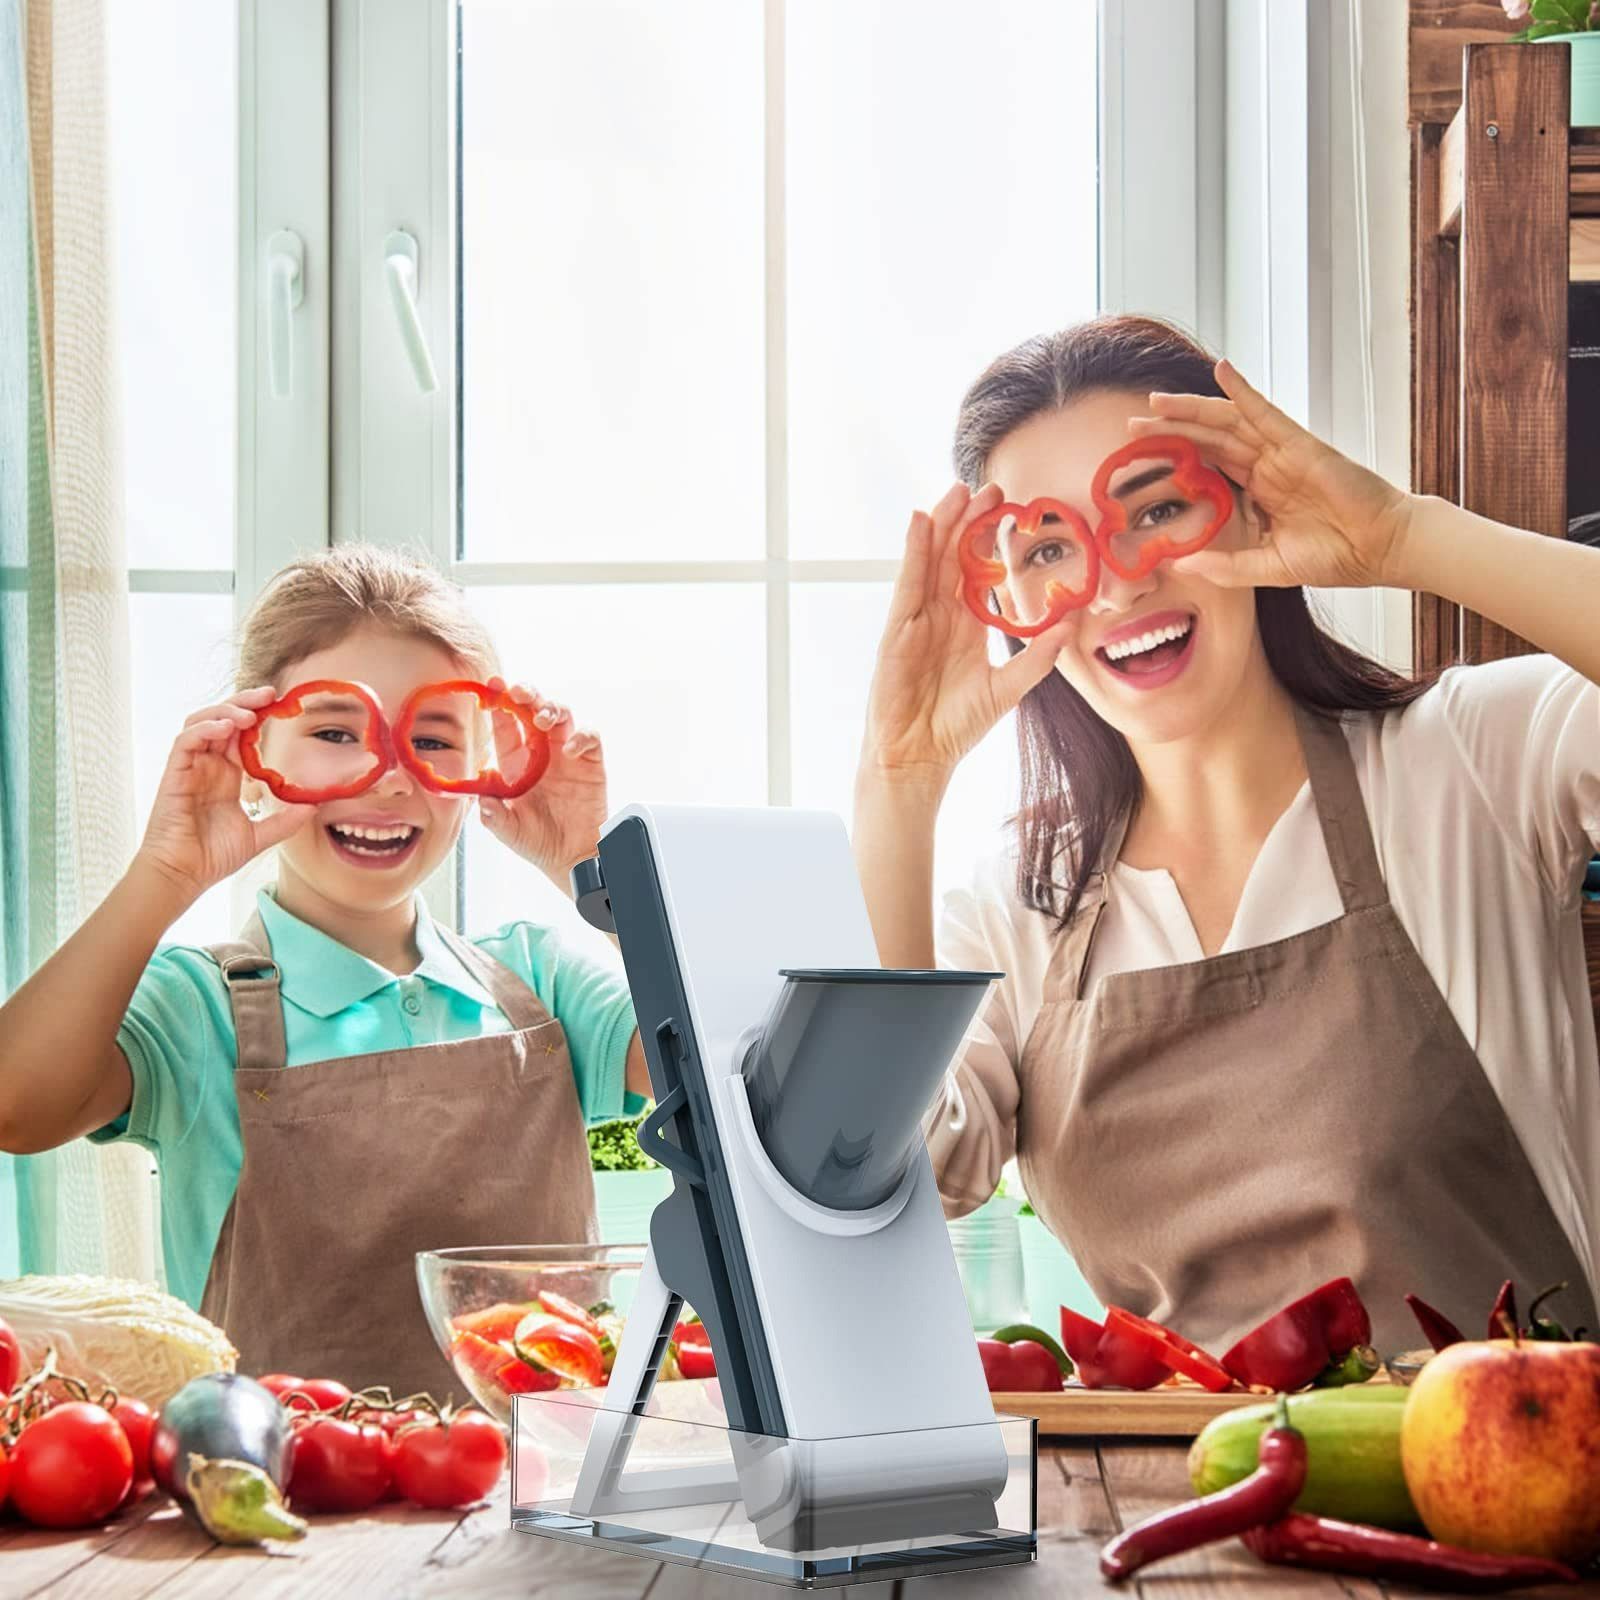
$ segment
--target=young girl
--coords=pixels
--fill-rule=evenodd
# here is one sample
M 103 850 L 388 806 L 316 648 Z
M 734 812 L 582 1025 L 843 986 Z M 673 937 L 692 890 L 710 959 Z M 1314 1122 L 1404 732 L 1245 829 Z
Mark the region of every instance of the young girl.
M 471 943 L 433 922 L 416 890 L 454 848 L 472 797 L 429 789 L 386 743 L 324 696 L 294 725 L 315 755 L 349 762 L 352 749 L 380 774 L 359 794 L 288 804 L 241 767 L 241 740 L 263 710 L 296 686 L 332 679 L 365 687 L 390 728 L 413 690 L 467 678 L 500 689 L 493 646 L 455 589 L 429 569 L 376 547 L 346 546 L 296 561 L 269 584 L 243 626 L 236 694 L 191 716 L 173 746 L 140 850 L 108 899 L 0 1011 L 0 1144 L 12 1152 L 38 1152 L 77 1136 L 133 1139 L 153 1152 L 161 1168 L 163 1242 L 170 1287 L 225 1328 L 249 1373 L 280 1370 L 410 1390 L 439 1386 L 446 1374 L 419 1309 L 413 1252 L 442 1246 L 593 1241 L 597 1236 L 585 1124 L 620 1116 L 649 1090 L 628 989 L 622 974 L 560 949 L 554 931 L 523 921 Z M 601 743 L 561 706 L 513 689 L 549 739 L 549 768 L 520 798 L 476 802 L 490 833 L 566 890 L 571 865 L 593 852 L 608 805 Z M 278 873 L 237 942 L 206 949 L 157 942 L 198 895 L 275 846 Z M 256 734 L 268 766 L 286 746 L 288 722 L 268 718 Z M 414 748 L 444 769 L 451 736 L 420 725 Z
M 885 965 L 932 964 L 931 866 L 934 819 L 952 768 L 1002 715 L 1017 707 L 1025 787 L 1011 845 L 947 903 L 937 951 L 946 964 L 1006 972 L 962 1049 L 929 1140 L 950 1211 L 978 1205 L 1015 1151 L 1029 1197 L 1103 1300 L 1154 1316 L 1219 1352 L 1279 1306 L 1340 1274 L 1357 1279 L 1385 1354 L 1420 1342 L 1402 1299 L 1414 1291 L 1473 1329 L 1506 1276 L 1532 1290 L 1563 1279 L 1562 1321 L 1593 1326 L 1600 1182 L 1600 1075 L 1580 938 L 1579 888 L 1600 834 L 1600 552 L 1506 527 L 1437 500 L 1406 495 L 1315 439 L 1174 328 L 1133 317 L 1106 319 L 1031 341 L 997 360 L 967 395 L 956 430 L 959 485 L 913 527 L 876 668 L 853 841 Z M 1547 653 L 1447 671 L 1432 687 L 1393 674 L 1318 629 L 1301 585 L 1391 585 L 1442 595 L 1491 617 Z M 1073 519 L 1118 528 L 1157 557 L 1225 518 L 1214 544 L 1182 559 L 1124 559 L 1065 583 L 1089 600 L 991 665 L 986 625 L 962 601 L 962 533 L 1001 504 L 1047 497 L 1059 508 L 1032 533 L 1013 529 L 986 600 L 1024 623 L 1078 558 Z M 1169 470 L 1182 448 L 1129 460 L 1130 441 L 1176 434 L 1233 482 Z

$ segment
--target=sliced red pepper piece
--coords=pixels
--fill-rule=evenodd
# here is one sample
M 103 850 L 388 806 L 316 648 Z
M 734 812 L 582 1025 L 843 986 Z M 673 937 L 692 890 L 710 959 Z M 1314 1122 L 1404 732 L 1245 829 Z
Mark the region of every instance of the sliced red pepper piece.
M 980 620 L 1015 638 L 1030 638 L 1049 630 L 1069 612 L 1087 605 L 1098 589 L 1100 553 L 1085 520 L 1065 502 L 1042 496 L 1024 506 L 1006 502 L 973 521 L 963 532 L 957 546 L 964 602 Z M 1087 574 L 1083 588 L 1074 591 L 1053 580 L 1046 588 L 1048 607 L 1043 619 L 1031 625 L 1017 624 L 988 608 L 990 591 L 1007 580 L 1008 568 L 993 556 L 993 537 L 1003 519 L 1014 516 L 1020 530 L 1031 535 L 1048 512 L 1060 518 L 1064 534 L 1076 541 L 1086 554 Z M 981 549 L 987 540 L 989 554 Z
M 715 1358 L 709 1344 L 680 1344 L 677 1349 L 677 1359 L 679 1371 L 684 1379 L 706 1379 L 716 1376 Z
M 1145 1391 L 1164 1382 L 1169 1375 L 1169 1368 L 1159 1356 L 1152 1354 L 1144 1340 L 1133 1343 L 1115 1334 L 1106 1326 L 1063 1306 L 1060 1310 L 1062 1342 L 1075 1364 L 1080 1382 L 1088 1388 L 1114 1387 Z
M 468 794 L 503 799 L 515 799 L 532 788 L 543 775 L 550 761 L 550 736 L 535 724 L 536 708 L 513 697 L 509 689 L 493 689 L 480 681 L 460 679 L 421 686 L 407 698 L 395 723 L 392 738 L 399 760 L 431 791 L 444 794 Z M 485 711 L 497 711 L 512 716 L 521 728 L 529 759 L 527 768 L 513 781 L 493 769 L 457 779 L 444 776 L 413 746 L 412 731 L 417 715 L 427 700 L 456 694 L 472 694 Z
M 1104 565 L 1129 582 L 1143 578 L 1161 561 L 1191 555 L 1206 547 L 1229 521 L 1235 509 L 1234 496 L 1226 478 L 1214 468 L 1204 465 L 1194 442 L 1176 435 L 1156 435 L 1139 438 L 1113 452 L 1099 465 L 1090 493 L 1102 515 L 1093 535 Z M 1141 546 L 1137 562 L 1130 568 L 1117 559 L 1113 540 L 1126 528 L 1127 508 L 1124 502 L 1108 492 L 1112 474 L 1134 461 L 1146 459 L 1173 461 L 1172 483 L 1183 493 L 1212 502 L 1213 516 L 1205 528 L 1189 540 L 1175 541 L 1164 535 L 1155 535 Z
M 553 1291 L 541 1289 L 537 1294 L 538 1304 L 546 1311 L 583 1329 L 599 1340 L 604 1337 L 604 1329 L 593 1315 L 562 1295 Z
M 1281 1391 L 1297 1390 L 1313 1382 L 1324 1369 L 1341 1364 L 1352 1351 L 1370 1346 L 1372 1322 L 1351 1278 L 1341 1277 L 1325 1284 L 1271 1316 L 1224 1353 L 1220 1364 L 1241 1383 Z
M 1463 1342 L 1465 1337 L 1459 1328 L 1449 1319 L 1418 1296 L 1408 1293 L 1403 1298 L 1412 1311 L 1431 1347 L 1436 1353 L 1453 1344 Z
M 363 794 L 396 762 L 395 751 L 386 719 L 372 691 L 362 684 L 343 680 L 312 680 L 292 687 L 287 693 L 256 713 L 256 722 L 239 735 L 239 760 L 247 773 L 264 783 L 279 800 L 294 804 L 318 804 Z M 266 765 L 260 754 L 259 743 L 266 721 L 300 716 L 305 698 L 317 694 L 348 694 L 363 703 L 368 713 L 362 740 L 375 759 L 372 769 L 346 784 L 316 788 L 296 785 L 275 769 Z
M 1108 1337 L 1114 1333 L 1131 1344 L 1147 1340 L 1149 1352 L 1172 1371 L 1188 1377 L 1211 1392 L 1224 1392 L 1234 1387 L 1233 1376 L 1210 1354 L 1164 1325 L 1117 1307 L 1108 1309 L 1106 1325 Z
M 1509 1338 L 1515 1340 L 1518 1336 L 1517 1314 L 1513 1279 L 1507 1279 L 1503 1283 L 1497 1295 L 1489 1316 L 1487 1338 L 1491 1340 Z

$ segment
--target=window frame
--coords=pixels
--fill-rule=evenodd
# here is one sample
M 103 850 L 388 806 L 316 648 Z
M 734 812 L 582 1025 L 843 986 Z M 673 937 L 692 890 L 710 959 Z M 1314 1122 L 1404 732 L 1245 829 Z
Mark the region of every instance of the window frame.
M 246 607 L 265 578 L 299 548 L 368 538 L 425 555 L 462 585 L 762 583 L 766 598 L 767 803 L 790 804 L 793 791 L 790 591 L 793 584 L 892 582 L 899 563 L 883 558 L 792 559 L 788 530 L 785 77 L 785 0 L 764 0 L 764 220 L 766 531 L 760 560 L 620 562 L 476 562 L 462 559 L 459 436 L 462 382 L 455 257 L 459 220 L 460 0 L 272 0 L 272 26 L 261 25 L 268 0 L 241 0 L 240 502 L 237 604 Z M 1099 64 L 1099 305 L 1155 310 L 1216 339 L 1222 322 L 1222 0 L 1168 0 L 1163 29 L 1140 27 L 1129 0 L 1100 0 L 1096 47 Z M 265 319 L 260 271 L 266 233 L 284 218 L 306 235 L 308 262 L 303 338 L 321 386 L 289 420 L 263 390 Z M 417 311 L 439 386 L 422 395 L 400 343 L 382 257 L 384 240 L 403 227 L 418 247 Z M 456 917 L 464 877 L 459 861 L 454 882 L 429 893 L 436 911 Z M 1170 115 L 1157 130 L 1141 110 L 1151 102 L 1177 108 L 1184 137 L 1174 137 Z M 1193 152 L 1192 163 L 1171 160 L 1174 147 Z

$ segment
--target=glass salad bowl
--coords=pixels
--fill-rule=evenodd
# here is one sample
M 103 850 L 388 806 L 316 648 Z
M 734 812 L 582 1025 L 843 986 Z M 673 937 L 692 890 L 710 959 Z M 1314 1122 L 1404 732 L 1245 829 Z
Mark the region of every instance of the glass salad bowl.
M 580 1244 L 457 1248 L 417 1253 L 416 1267 L 422 1306 L 437 1344 L 471 1398 L 502 1423 L 510 1424 L 513 1396 L 559 1389 L 602 1389 L 608 1379 L 645 1256 L 645 1245 Z M 694 1376 L 708 1376 L 711 1356 L 692 1313 L 686 1307 L 680 1319 L 681 1336 L 670 1345 L 658 1376 L 665 1381 L 685 1375 L 678 1359 L 680 1347 L 699 1346 L 684 1362 Z

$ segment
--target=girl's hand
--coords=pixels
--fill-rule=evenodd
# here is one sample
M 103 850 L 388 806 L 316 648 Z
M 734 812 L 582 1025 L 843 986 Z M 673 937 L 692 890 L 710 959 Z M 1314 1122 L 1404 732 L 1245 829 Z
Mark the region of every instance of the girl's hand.
M 914 513 L 879 649 L 869 698 L 860 777 L 864 779 L 920 784 L 940 794 L 958 762 L 1051 670 L 1076 621 L 1071 613 L 1052 629 L 1029 640 L 1022 651 L 997 668 L 989 661 L 988 628 L 968 609 L 962 597 L 957 541 L 969 523 L 1001 502 L 1000 490 L 991 483 L 974 495 L 959 483 L 929 513 Z
M 536 707 L 535 724 L 551 738 L 550 762 L 539 782 L 526 793 L 510 801 L 482 797 L 479 816 L 492 835 L 541 870 L 566 892 L 570 890 L 569 875 L 573 864 L 595 853 L 601 827 L 608 815 L 606 770 L 599 734 L 574 728 L 569 710 L 518 684 L 508 688 L 518 702 Z M 507 687 L 499 677 L 488 681 L 491 689 Z
M 268 802 L 273 808 L 258 821 L 248 817 L 241 805 L 241 784 L 244 774 L 238 752 L 239 735 L 257 721 L 257 711 L 277 698 L 275 690 L 268 685 L 242 692 L 221 703 L 188 716 L 168 758 L 138 854 L 158 870 L 190 900 L 236 872 L 256 855 L 288 838 L 306 824 L 316 807 Z
M 1137 435 L 1173 433 L 1193 440 L 1208 458 L 1251 497 L 1264 514 L 1265 540 L 1254 547 L 1229 551 L 1214 547 L 1173 562 L 1174 571 L 1196 575 L 1224 587 L 1305 585 L 1329 587 L 1403 583 L 1401 559 L 1411 518 L 1411 497 L 1309 433 L 1250 386 L 1224 359 L 1214 373 L 1228 398 L 1153 393 L 1149 400 L 1153 416 L 1131 419 L 1130 428 Z

